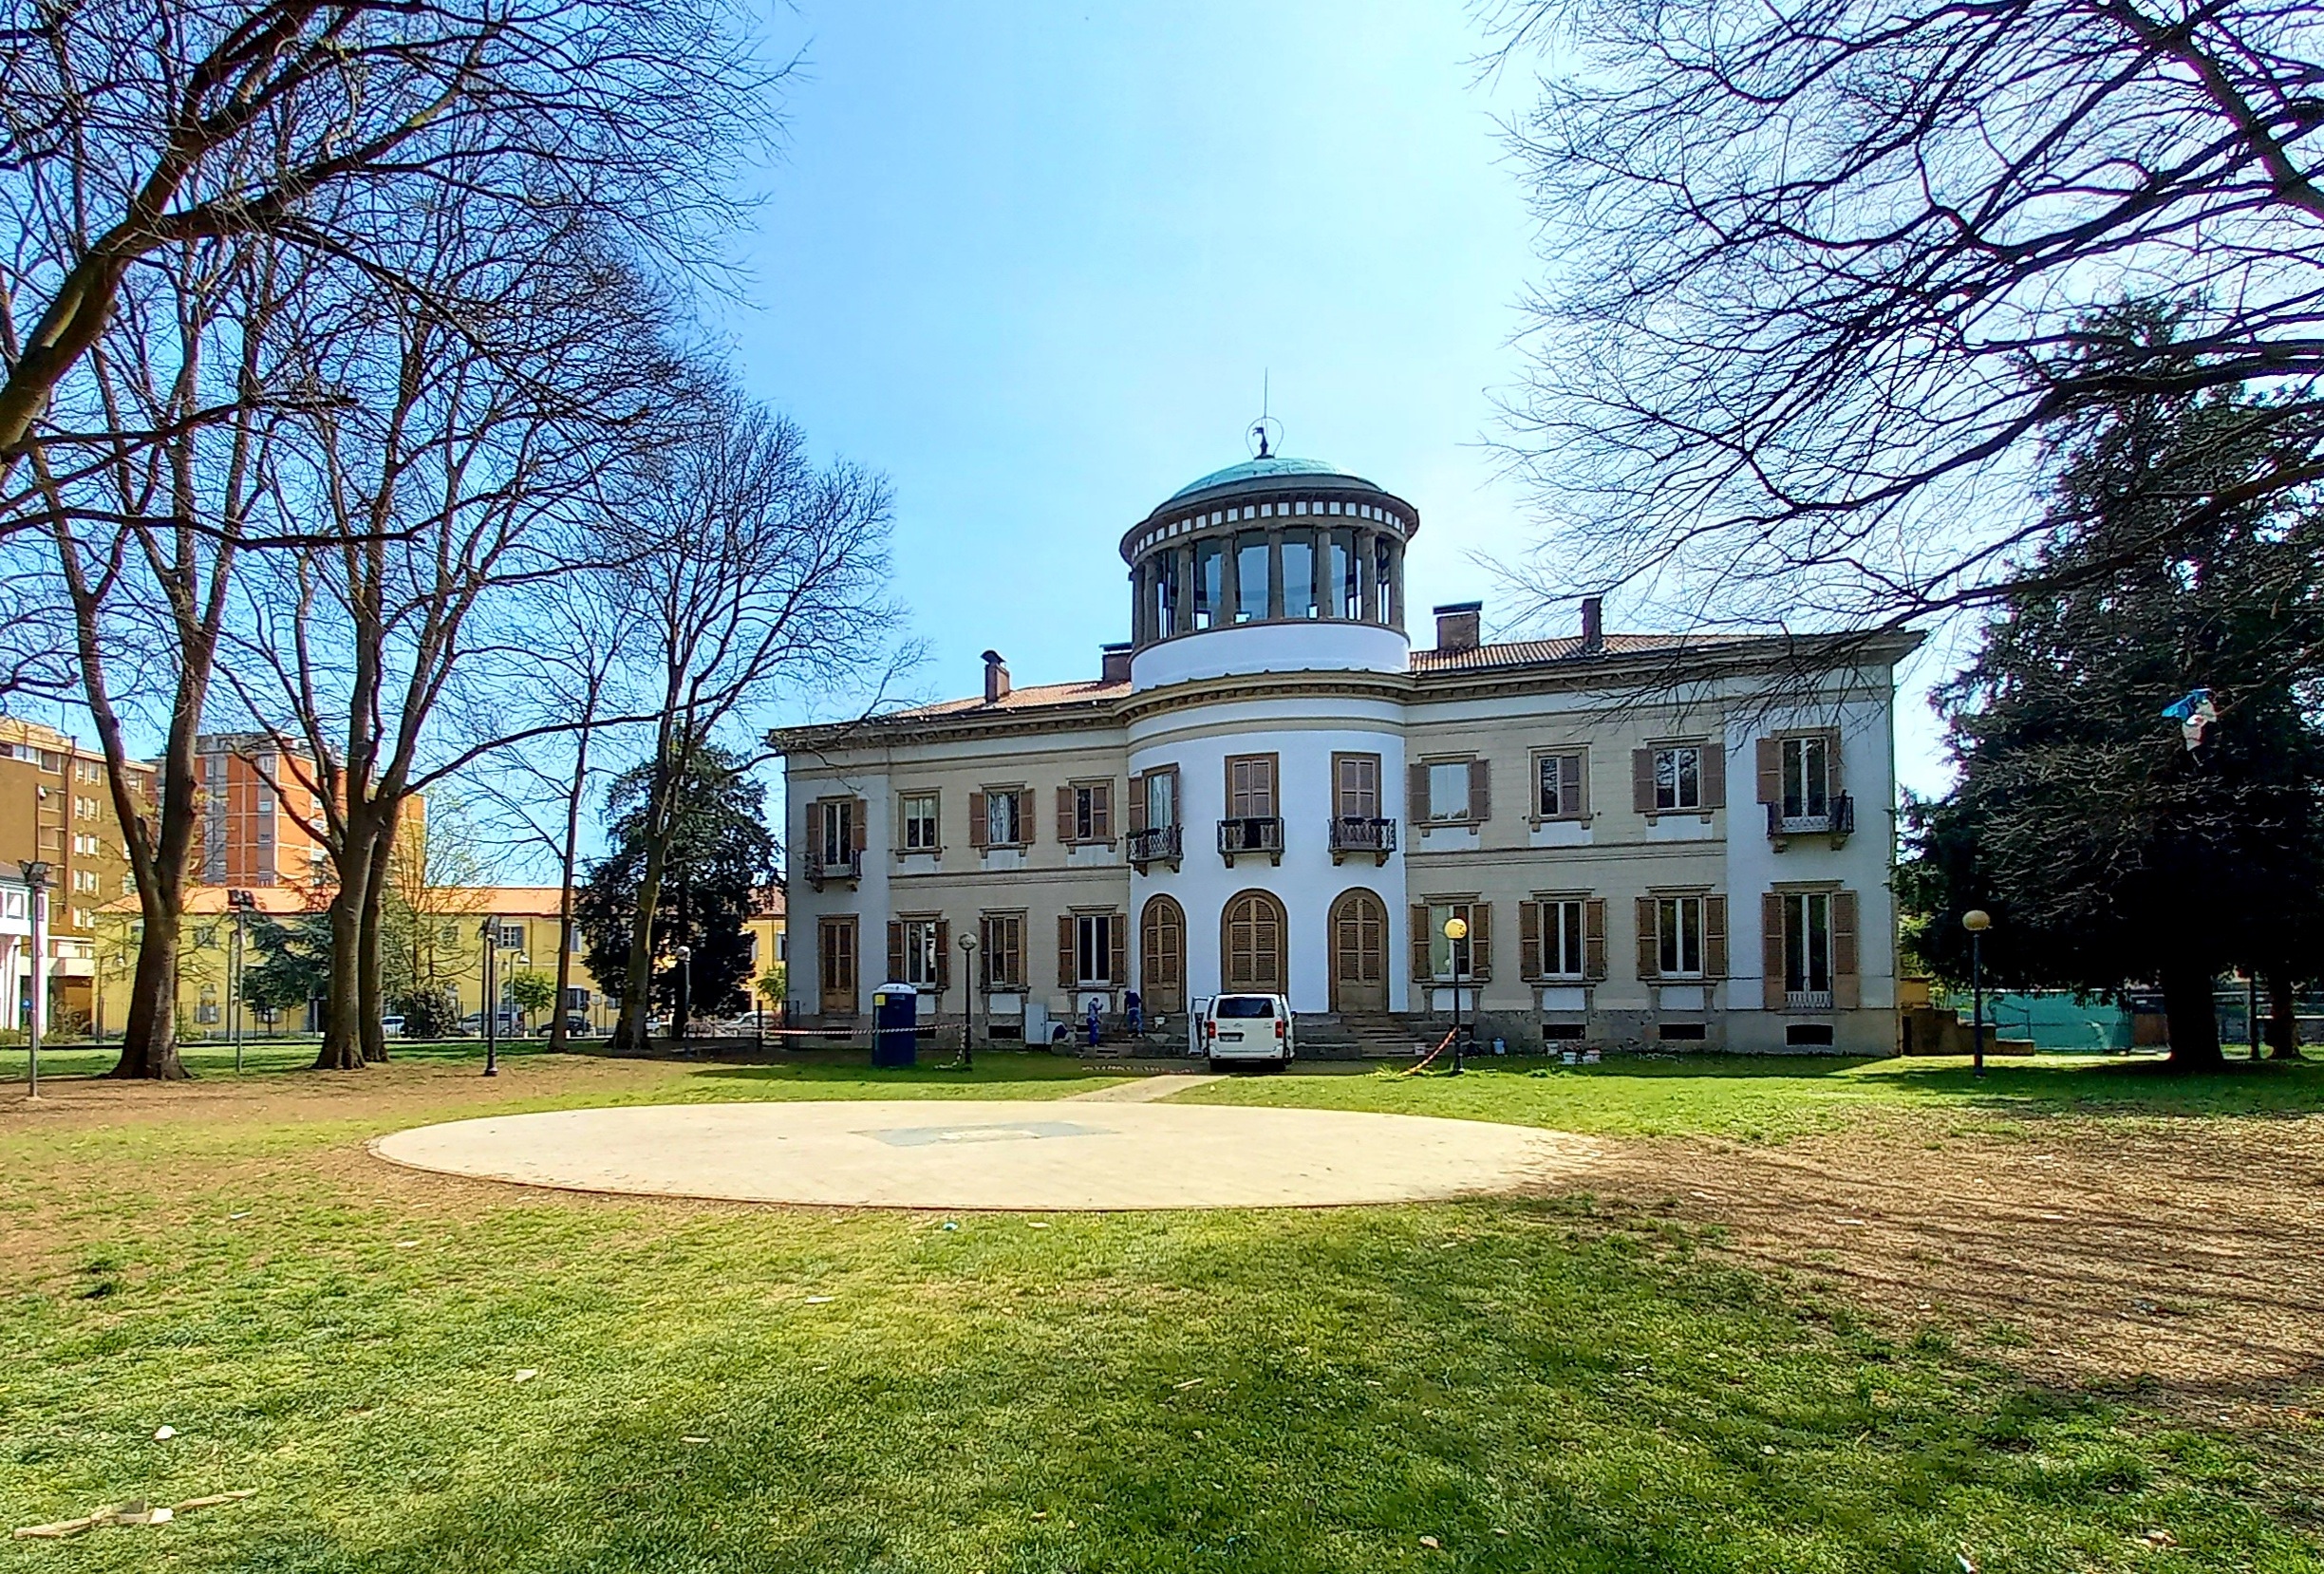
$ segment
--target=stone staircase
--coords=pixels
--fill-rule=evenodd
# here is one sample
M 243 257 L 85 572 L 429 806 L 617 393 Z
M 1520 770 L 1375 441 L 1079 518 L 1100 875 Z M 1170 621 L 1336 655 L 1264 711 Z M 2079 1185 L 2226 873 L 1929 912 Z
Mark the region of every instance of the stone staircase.
M 1408 1024 L 1406 1020 L 1392 1014 L 1319 1013 L 1299 1015 L 1294 1021 L 1298 1054 L 1303 1058 L 1324 1059 L 1415 1059 L 1432 1041 L 1423 1028 Z

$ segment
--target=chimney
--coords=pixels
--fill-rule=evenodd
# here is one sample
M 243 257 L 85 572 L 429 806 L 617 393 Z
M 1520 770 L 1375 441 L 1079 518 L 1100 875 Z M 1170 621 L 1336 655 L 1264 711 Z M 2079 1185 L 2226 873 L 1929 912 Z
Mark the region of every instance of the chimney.
M 1602 597 L 1594 595 L 1583 598 L 1581 605 L 1582 631 L 1582 647 L 1586 652 L 1598 652 L 1603 649 Z
M 1436 622 L 1436 648 L 1438 652 L 1454 653 L 1475 650 L 1481 644 L 1481 602 L 1438 605 L 1433 609 Z
M 1010 678 L 1004 660 L 996 650 L 986 649 L 982 656 L 984 666 L 984 702 L 987 704 L 997 703 L 1010 693 Z
M 1101 645 L 1101 681 L 1108 685 L 1127 683 L 1130 679 L 1133 646 L 1128 643 Z

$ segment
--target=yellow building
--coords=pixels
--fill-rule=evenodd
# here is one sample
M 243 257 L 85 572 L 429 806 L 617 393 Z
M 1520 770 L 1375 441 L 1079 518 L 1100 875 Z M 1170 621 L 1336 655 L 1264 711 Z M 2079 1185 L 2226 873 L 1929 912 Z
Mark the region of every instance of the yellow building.
M 487 930 L 498 940 L 497 972 L 505 1002 L 511 980 L 529 972 L 554 979 L 559 923 L 556 887 L 445 887 L 427 891 L 411 923 L 397 926 L 388 942 L 403 950 L 395 971 L 452 990 L 463 1016 L 481 1012 Z M 229 972 L 235 922 L 226 887 L 202 885 L 189 889 L 179 958 L 178 995 L 180 1038 L 222 1038 L 228 1035 Z M 133 898 L 112 904 L 99 915 L 94 963 L 93 1019 L 101 1030 L 117 1030 L 124 1018 L 141 919 Z M 320 919 L 331 896 L 328 890 L 275 886 L 248 889 L 253 903 L 246 928 L 261 920 Z M 609 1026 L 615 1006 L 587 969 L 576 931 L 566 1007 L 598 1031 Z M 245 1010 L 245 1037 L 310 1032 L 320 1028 L 319 1002 L 289 1011 L 271 1023 Z M 544 1012 L 531 1014 L 521 1025 L 529 1032 L 545 1027 L 550 1017 Z M 253 946 L 245 964 L 256 961 Z

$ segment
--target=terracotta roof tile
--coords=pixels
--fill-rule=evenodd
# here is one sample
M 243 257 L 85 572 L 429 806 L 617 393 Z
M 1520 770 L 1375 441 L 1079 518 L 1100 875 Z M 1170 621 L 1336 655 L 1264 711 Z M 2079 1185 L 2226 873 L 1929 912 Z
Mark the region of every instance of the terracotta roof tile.
M 1580 636 L 1484 645 L 1470 650 L 1449 652 L 1433 649 L 1415 650 L 1411 653 L 1411 671 L 1438 672 L 1538 665 L 1574 660 L 1588 654 Z M 1709 645 L 1734 643 L 1733 637 L 1640 634 L 1611 634 L 1604 636 L 1599 653 L 1619 656 L 1697 648 Z
M 1091 703 L 1126 696 L 1131 691 L 1128 682 L 1090 681 L 1019 687 L 988 706 L 980 697 L 947 701 L 882 715 L 876 719 L 882 722 L 940 718 L 980 712 L 1004 712 L 1079 703 Z

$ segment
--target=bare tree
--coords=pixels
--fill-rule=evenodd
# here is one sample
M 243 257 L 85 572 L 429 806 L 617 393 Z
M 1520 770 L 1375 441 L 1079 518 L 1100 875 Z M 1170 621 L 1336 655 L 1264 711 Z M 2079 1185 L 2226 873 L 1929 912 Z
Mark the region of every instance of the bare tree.
M 679 792 L 701 750 L 787 684 L 802 690 L 842 681 L 883 654 L 890 610 L 879 598 L 885 575 L 889 495 L 884 480 L 848 465 L 816 468 L 796 425 L 727 399 L 714 401 L 655 495 L 615 525 L 625 616 L 635 642 L 636 684 L 657 711 L 644 805 L 644 862 L 613 1048 L 646 1048 L 656 911 L 683 807 Z
M 347 1069 L 382 1058 L 380 909 L 403 807 L 410 797 L 489 750 L 523 740 L 522 728 L 447 756 L 436 752 L 430 727 L 440 705 L 464 684 L 506 683 L 524 654 L 496 619 L 497 605 L 558 573 L 572 572 L 579 520 L 600 507 L 599 477 L 629 442 L 650 446 L 681 370 L 659 338 L 669 309 L 646 281 L 603 250 L 591 226 L 507 223 L 505 209 L 442 202 L 410 230 L 404 272 L 426 278 L 424 290 L 350 288 L 343 320 L 313 343 L 315 383 L 333 388 L 338 403 L 311 420 L 315 439 L 277 462 L 277 482 L 335 542 L 328 550 L 275 553 L 246 594 L 234 665 L 236 693 L 261 726 L 301 740 L 319 776 L 319 810 L 284 800 L 325 846 L 337 882 L 329 910 L 334 953 L 321 1068 Z
M 618 227 L 640 254 L 699 266 L 734 212 L 725 178 L 738 151 L 768 133 L 764 90 L 780 72 L 762 69 L 717 0 L 9 0 L 0 15 L 0 207 L 12 241 L 0 256 L 0 485 L 32 444 L 74 436 L 39 429 L 53 394 L 103 335 L 126 277 L 141 259 L 191 243 L 261 234 L 384 272 L 395 266 L 377 245 L 381 215 L 447 200 L 492 200 L 536 215 L 557 209 Z
M 2249 409 L 2263 457 L 2159 516 L 2190 523 L 2324 479 L 2324 211 L 2316 141 L 2324 122 L 2324 13 L 2293 0 L 2154 5 L 2148 0 L 1827 0 L 1772 8 L 1731 0 L 1510 0 L 1490 9 L 1504 66 L 1539 48 L 1556 64 L 1513 141 L 1529 176 L 1551 272 L 1531 306 L 1532 373 L 1510 403 L 1512 455 L 1559 529 L 1535 569 L 1544 596 L 1624 583 L 1681 590 L 1710 615 L 1758 623 L 1844 618 L 1895 623 L 2027 588 L 2041 545 L 2081 522 L 2049 514 L 2028 479 L 2052 423 L 2122 398 L 2251 386 L 2269 395 Z M 2176 336 L 2144 340 L 2111 306 L 2160 296 L 2184 312 Z
M 147 256 L 118 302 L 114 325 L 92 349 L 75 389 L 93 428 L 160 434 L 146 440 L 122 436 L 75 454 L 36 448 L 29 469 L 52 546 L 51 563 L 76 653 L 80 696 L 94 723 L 134 878 L 141 921 L 122 1055 L 111 1075 L 130 1078 L 182 1078 L 175 1039 L 178 930 L 200 808 L 196 755 L 240 556 L 252 534 L 270 538 L 281 528 L 266 476 L 282 422 L 298 402 L 262 394 L 277 384 L 304 261 L 260 240 L 186 243 Z M 132 728 L 160 734 L 156 802 L 142 801 L 128 769 Z

